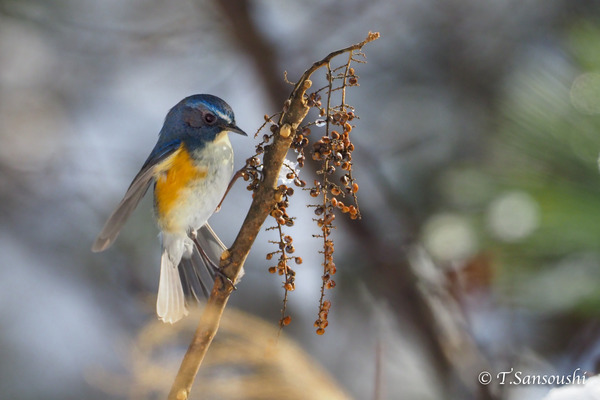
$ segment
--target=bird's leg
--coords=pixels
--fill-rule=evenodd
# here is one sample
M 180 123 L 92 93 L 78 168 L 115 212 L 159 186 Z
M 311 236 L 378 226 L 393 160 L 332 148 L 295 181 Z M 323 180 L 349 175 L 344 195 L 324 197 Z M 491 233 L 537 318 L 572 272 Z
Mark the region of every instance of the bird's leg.
M 234 290 L 237 290 L 237 288 L 232 280 L 226 275 L 223 272 L 219 265 L 218 265 L 209 257 L 200 244 L 197 238 L 197 231 L 191 231 L 189 235 L 198 250 L 201 257 L 203 261 L 206 265 L 211 267 L 213 272 L 217 274 L 231 285 Z M 214 273 L 213 276 L 214 279 Z

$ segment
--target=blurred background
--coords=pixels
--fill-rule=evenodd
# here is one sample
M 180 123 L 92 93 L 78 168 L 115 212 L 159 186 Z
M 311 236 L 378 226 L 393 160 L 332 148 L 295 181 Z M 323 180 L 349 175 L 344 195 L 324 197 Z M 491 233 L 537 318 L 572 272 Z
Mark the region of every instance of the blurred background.
M 210 92 L 225 99 L 234 108 L 239 126 L 252 133 L 263 123 L 263 115 L 277 112 L 291 89 L 282 73 L 294 82 L 306 68 L 329 52 L 363 40 L 369 30 L 381 32 L 382 38 L 364 48 L 369 63 L 355 66 L 361 86 L 348 92 L 348 103 L 357 108 L 354 163 L 363 220 L 337 219 L 336 242 L 337 287 L 326 293 L 333 303 L 325 336 L 314 334 L 322 272 L 308 194 L 296 191 L 290 213 L 299 219 L 289 232 L 304 263 L 296 268 L 296 291 L 290 294 L 288 312 L 294 320 L 277 342 L 277 328 L 283 294 L 280 277 L 268 274 L 265 254 L 275 250 L 269 231 L 260 236 L 246 264 L 246 276 L 233 294 L 222 327 L 199 376 L 193 397 L 217 399 L 349 398 L 362 399 L 542 399 L 551 385 L 480 385 L 478 374 L 517 370 L 529 374 L 596 374 L 600 368 L 600 179 L 597 162 L 600 145 L 600 1 L 588 0 L 514 0 L 236 1 L 0 0 L 0 399 L 85 399 L 165 398 L 197 321 L 196 313 L 172 327 L 157 323 L 154 311 L 160 250 L 148 195 L 110 250 L 92 255 L 90 244 L 154 145 L 167 110 L 185 96 Z M 211 222 L 227 244 L 231 244 L 250 204 L 250 194 L 240 182 Z M 232 135 L 238 169 L 253 152 L 256 140 Z M 303 179 L 314 180 L 306 168 Z

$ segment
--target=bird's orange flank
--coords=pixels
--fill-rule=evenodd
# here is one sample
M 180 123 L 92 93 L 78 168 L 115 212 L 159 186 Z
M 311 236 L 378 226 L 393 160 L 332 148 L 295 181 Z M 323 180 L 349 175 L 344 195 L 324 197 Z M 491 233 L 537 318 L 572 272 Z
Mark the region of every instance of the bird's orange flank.
M 169 219 L 168 215 L 175 206 L 181 191 L 189 186 L 194 181 L 200 179 L 205 178 L 207 174 L 207 170 L 196 166 L 184 144 L 183 144 L 175 152 L 162 162 L 155 167 L 156 175 L 155 195 L 157 212 L 159 219 Z

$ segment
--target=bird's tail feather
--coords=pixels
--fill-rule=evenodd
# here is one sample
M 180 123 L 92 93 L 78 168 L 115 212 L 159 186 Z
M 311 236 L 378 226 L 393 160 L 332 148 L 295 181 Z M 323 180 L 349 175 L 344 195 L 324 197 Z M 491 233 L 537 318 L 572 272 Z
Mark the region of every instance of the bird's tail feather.
M 203 298 L 209 298 L 210 289 L 207 287 L 207 283 L 212 283 L 214 279 L 212 268 L 206 266 L 206 265 L 199 255 L 198 251 L 194 246 L 194 254 L 189 258 L 182 258 L 179 267 L 179 271 L 186 299 L 187 300 L 191 299 L 199 302 Z
M 215 268 L 219 263 L 222 254 L 227 248 L 212 229 L 208 223 L 207 223 L 198 230 L 197 239 L 202 250 L 204 250 L 204 256 L 205 264 L 207 264 L 205 259 L 207 258 L 215 262 L 212 262 L 213 268 L 208 268 L 213 274 L 213 281 L 214 279 L 214 272 Z M 244 274 L 244 269 L 242 268 L 238 274 L 234 283 L 235 284 L 239 283 Z M 203 252 L 200 250 L 201 256 Z
M 186 246 L 183 239 L 163 235 L 163 251 L 161 259 L 161 268 L 157 301 L 157 314 L 162 321 L 172 323 L 176 322 L 188 313 L 186 306 L 187 301 L 200 301 L 201 297 L 209 297 L 210 291 L 209 287 L 214 281 L 220 257 L 226 247 L 207 223 L 187 239 Z
M 164 248 L 161 258 L 161 265 L 158 294 L 157 299 L 157 316 L 164 322 L 175 323 L 188 313 L 185 303 L 184 293 L 178 269 L 170 256 L 167 248 Z
M 190 238 L 193 244 L 191 254 L 183 256 L 179 265 L 179 270 L 184 292 L 187 300 L 193 300 L 200 301 L 202 296 L 209 298 L 210 288 L 215 278 L 215 270 L 218 266 L 219 260 L 222 253 L 226 247 L 207 223 L 194 234 Z
M 200 244 L 205 251 L 208 256 L 212 259 L 218 262 L 221 255 L 227 248 L 213 230 L 207 222 L 197 232 L 197 238 Z

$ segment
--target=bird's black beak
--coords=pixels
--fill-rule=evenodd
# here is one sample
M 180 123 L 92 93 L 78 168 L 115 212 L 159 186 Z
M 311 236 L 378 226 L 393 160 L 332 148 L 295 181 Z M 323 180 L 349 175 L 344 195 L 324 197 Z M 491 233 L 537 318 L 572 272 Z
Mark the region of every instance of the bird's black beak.
M 231 125 L 227 125 L 227 130 L 231 132 L 237 133 L 244 136 L 249 136 L 243 130 L 236 125 L 234 124 L 229 124 Z

